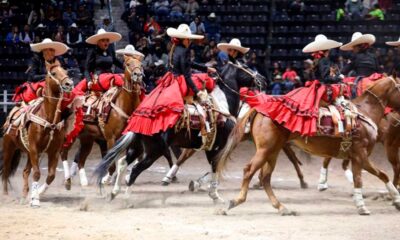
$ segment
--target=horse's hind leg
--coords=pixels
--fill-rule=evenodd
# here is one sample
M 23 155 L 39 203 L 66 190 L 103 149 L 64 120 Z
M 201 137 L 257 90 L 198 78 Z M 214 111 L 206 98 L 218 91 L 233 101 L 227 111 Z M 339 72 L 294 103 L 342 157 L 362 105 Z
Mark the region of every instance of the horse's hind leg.
M 80 141 L 81 144 L 77 153 L 74 161 L 78 163 L 79 174 L 81 186 L 86 187 L 84 186 L 88 186 L 88 180 L 86 174 L 86 172 L 84 168 L 85 162 L 91 151 L 93 146 L 94 140 L 90 138 L 81 138 Z
M 326 158 L 324 158 L 323 165 L 320 170 L 320 175 L 318 184 L 317 189 L 320 191 L 324 191 L 328 189 L 328 182 L 327 184 L 328 178 L 328 168 L 332 158 L 328 157 Z
M 303 173 L 302 172 L 300 166 L 299 161 L 295 153 L 291 148 L 290 145 L 286 144 L 283 148 L 284 151 L 287 156 L 295 168 L 297 174 L 300 181 L 301 188 L 305 189 L 308 188 L 308 184 L 305 182 Z M 261 171 L 260 174 L 261 176 Z
M 352 162 L 352 166 L 353 178 L 354 186 L 353 199 L 356 205 L 359 214 L 362 215 L 369 215 L 370 211 L 366 208 L 362 194 L 362 176 L 361 174 L 363 162 L 364 160 L 364 164 L 368 161 L 367 156 L 368 156 L 365 149 L 361 149 L 359 154 L 355 154 L 354 152 L 351 160 Z M 353 143 L 353 148 L 355 148 L 354 145 Z
M 379 178 L 385 185 L 390 194 L 393 199 L 393 203 L 398 210 L 400 211 L 400 195 L 398 191 L 391 181 L 390 182 L 389 178 L 386 173 L 379 169 L 375 166 L 373 164 L 369 159 L 365 159 L 367 160 L 363 163 L 363 168 L 370 173 L 375 176 Z
M 3 191 L 4 195 L 8 195 L 8 182 L 10 175 L 11 174 L 9 169 L 11 169 L 12 163 L 13 158 L 16 153 L 16 147 L 9 138 L 4 138 L 3 142 L 2 157 L 3 164 L 1 172 L 3 184 Z
M 29 158 L 31 162 L 33 174 L 33 179 L 31 191 L 31 201 L 30 203 L 31 207 L 40 207 L 39 182 L 41 176 L 39 164 L 38 153 L 36 148 L 31 148 L 28 154 L 29 154 Z
M 400 166 L 399 151 L 399 147 L 396 145 L 392 144 L 388 142 L 385 142 L 385 147 L 388 159 L 392 166 L 394 174 L 393 183 L 395 187 L 400 188 Z

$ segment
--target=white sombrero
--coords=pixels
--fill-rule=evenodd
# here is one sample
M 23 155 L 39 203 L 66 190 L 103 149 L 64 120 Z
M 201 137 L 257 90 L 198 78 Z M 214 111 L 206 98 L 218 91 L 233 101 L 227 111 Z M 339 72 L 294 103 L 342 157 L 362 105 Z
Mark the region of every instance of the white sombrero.
M 93 35 L 86 39 L 86 43 L 94 45 L 96 45 L 99 40 L 104 39 L 109 39 L 110 43 L 116 42 L 122 39 L 122 38 L 121 34 L 114 32 L 107 32 L 103 29 L 102 28 L 98 30 L 97 33 Z
M 116 50 L 116 54 L 125 55 L 127 55 L 137 57 L 141 59 L 142 58 L 144 58 L 144 55 L 140 52 L 135 49 L 133 45 L 130 44 L 128 45 L 123 49 L 120 49 Z
M 342 46 L 342 43 L 329 39 L 324 35 L 322 34 L 320 34 L 316 36 L 314 41 L 305 46 L 302 51 L 304 52 L 302 53 L 311 53 L 319 51 L 330 50 L 328 49 L 336 48 Z
M 394 47 L 400 46 L 400 38 L 396 41 L 389 41 L 385 43 L 390 46 L 396 46 Z
M 192 34 L 188 25 L 186 24 L 181 24 L 177 27 L 179 28 L 168 28 L 167 31 L 167 35 L 174 38 L 187 39 L 202 39 L 205 37 L 201 35 Z
M 219 43 L 216 47 L 222 51 L 227 52 L 229 48 L 230 49 L 234 49 L 244 54 L 248 52 L 251 49 L 242 46 L 240 40 L 236 38 L 234 38 L 228 43 Z
M 341 50 L 346 51 L 350 51 L 352 50 L 354 46 L 365 43 L 372 45 L 375 41 L 376 39 L 374 35 L 370 34 L 363 34 L 359 32 L 358 32 L 353 33 L 353 34 L 350 42 L 340 47 Z
M 45 49 L 54 49 L 55 51 L 55 56 L 63 55 L 64 53 L 68 51 L 69 47 L 66 45 L 60 42 L 52 41 L 51 39 L 47 38 L 45 38 L 42 42 L 34 44 L 30 44 L 31 50 L 34 52 L 40 52 Z

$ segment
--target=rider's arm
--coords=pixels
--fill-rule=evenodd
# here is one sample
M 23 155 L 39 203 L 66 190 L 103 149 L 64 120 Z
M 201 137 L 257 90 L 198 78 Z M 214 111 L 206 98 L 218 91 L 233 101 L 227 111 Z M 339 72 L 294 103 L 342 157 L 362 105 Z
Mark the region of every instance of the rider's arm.
M 44 79 L 46 75 L 41 72 L 41 61 L 39 57 L 35 55 L 32 59 L 32 60 L 28 74 L 28 81 L 35 82 L 36 82 L 40 81 Z
M 186 51 L 179 53 L 179 64 L 180 72 L 182 72 L 184 76 L 186 83 L 192 90 L 196 95 L 199 91 L 199 90 L 194 83 L 191 77 L 191 73 L 190 54 L 189 56 L 190 52 L 189 49 L 185 49 Z
M 92 80 L 90 73 L 91 72 L 93 72 L 95 68 L 95 60 L 96 62 L 95 55 L 95 49 L 90 49 L 86 58 L 85 63 L 84 77 L 86 78 L 87 83 L 91 82 Z

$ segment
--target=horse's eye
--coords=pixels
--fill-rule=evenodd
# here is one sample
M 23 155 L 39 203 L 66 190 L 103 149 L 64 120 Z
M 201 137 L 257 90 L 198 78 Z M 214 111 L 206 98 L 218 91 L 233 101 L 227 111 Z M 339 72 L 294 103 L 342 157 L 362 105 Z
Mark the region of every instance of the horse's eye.
M 54 72 L 50 73 L 53 75 L 51 76 L 56 76 L 56 73 Z
M 127 64 L 128 68 L 130 65 L 131 64 Z

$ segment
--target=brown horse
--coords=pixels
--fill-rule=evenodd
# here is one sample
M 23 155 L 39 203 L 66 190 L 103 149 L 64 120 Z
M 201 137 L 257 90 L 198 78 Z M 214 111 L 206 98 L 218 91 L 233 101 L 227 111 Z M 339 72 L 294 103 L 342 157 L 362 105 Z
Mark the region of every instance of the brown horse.
M 80 135 L 79 134 L 80 144 L 79 150 L 75 159 L 78 163 L 79 173 L 82 186 L 87 186 L 88 184 L 84 167 L 85 162 L 92 149 L 93 145 L 95 141 L 106 141 L 105 149 L 101 148 L 103 154 L 111 147 L 113 146 L 116 140 L 120 137 L 129 117 L 134 110 L 139 105 L 142 86 L 142 78 L 143 74 L 142 69 L 141 62 L 133 57 L 124 56 L 124 63 L 125 67 L 124 76 L 124 85 L 120 88 L 116 94 L 115 99 L 111 104 L 112 107 L 109 114 L 108 121 L 104 123 L 100 121 L 96 124 L 85 122 L 84 128 Z M 65 186 L 68 191 L 71 187 L 71 178 L 69 171 L 67 159 L 68 155 L 68 149 L 63 149 L 62 154 L 63 164 L 65 173 Z
M 36 101 L 41 101 L 37 107 L 38 111 L 28 111 L 26 116 L 27 122 L 17 134 L 13 134 L 6 132 L 3 140 L 2 155 L 0 167 L 0 173 L 2 176 L 4 193 L 8 195 L 8 185 L 9 177 L 14 174 L 17 169 L 22 151 L 28 153 L 28 160 L 25 168 L 23 172 L 24 185 L 23 190 L 23 199 L 26 199 L 29 192 L 29 187 L 28 178 L 33 168 L 33 179 L 30 206 L 35 207 L 40 207 L 40 194 L 44 192 L 55 178 L 57 164 L 59 155 L 64 139 L 65 132 L 61 106 L 64 99 L 64 93 L 70 92 L 73 87 L 73 81 L 68 77 L 67 73 L 58 63 L 54 64 L 50 64 L 46 63 L 47 74 L 45 80 L 46 84 L 42 98 Z M 42 153 L 47 153 L 48 157 L 48 175 L 45 184 L 39 188 L 39 180 L 41 175 L 39 166 L 40 162 L 40 157 Z
M 400 188 L 400 161 L 398 153 L 399 153 L 400 141 L 399 135 L 400 133 L 400 114 L 395 112 L 391 112 L 384 117 L 379 123 L 378 138 L 379 142 L 383 143 L 386 151 L 387 157 L 392 166 L 394 175 L 393 179 L 393 183 L 395 187 Z M 332 158 L 326 157 L 323 162 L 323 166 L 321 170 L 320 178 L 318 188 L 321 191 L 328 189 L 327 180 L 327 170 Z M 342 166 L 343 170 L 348 171 L 349 160 L 343 160 Z
M 286 208 L 276 197 L 271 186 L 271 177 L 280 151 L 288 141 L 292 141 L 297 146 L 309 153 L 325 157 L 337 157 L 340 152 L 342 140 L 342 138 L 323 136 L 302 137 L 298 134 L 293 133 L 271 119 L 259 113 L 252 111 L 248 115 L 241 123 L 236 126 L 229 138 L 228 143 L 220 155 L 219 162 L 218 172 L 221 173 L 225 165 L 230 154 L 242 138 L 246 122 L 250 119 L 251 127 L 251 135 L 254 141 L 256 148 L 256 153 L 251 160 L 244 168 L 244 172 L 240 195 L 235 199 L 230 201 L 228 210 L 235 207 L 244 202 L 245 202 L 250 182 L 256 171 L 262 168 L 262 177 L 264 189 L 269 197 L 274 207 L 277 208 L 282 215 L 294 214 Z M 396 110 L 400 110 L 400 86 L 399 79 L 390 77 L 386 77 L 379 80 L 364 93 L 359 97 L 352 101 L 358 109 L 358 117 L 360 125 L 356 126 L 357 136 L 353 136 L 348 153 L 352 166 L 354 185 L 354 200 L 360 215 L 367 215 L 370 213 L 365 206 L 361 190 L 362 186 L 362 179 L 361 172 L 363 168 L 384 182 L 390 194 L 393 198 L 393 203 L 398 210 L 400 210 L 400 194 L 389 179 L 386 173 L 377 168 L 373 164 L 368 158 L 377 140 L 377 125 L 384 116 L 384 110 L 386 106 L 392 107 Z

